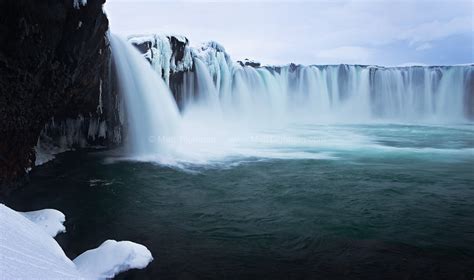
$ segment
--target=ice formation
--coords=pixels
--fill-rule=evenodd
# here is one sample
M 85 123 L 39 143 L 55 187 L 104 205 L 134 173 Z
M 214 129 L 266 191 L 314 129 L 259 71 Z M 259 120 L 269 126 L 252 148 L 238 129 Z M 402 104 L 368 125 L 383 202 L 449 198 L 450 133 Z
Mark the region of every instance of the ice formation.
M 134 35 L 129 38 L 129 42 L 137 46 L 143 46 L 146 51 L 144 55 L 150 62 L 154 70 L 164 79 L 167 84 L 169 84 L 169 79 L 170 73 L 181 71 L 186 71 L 192 69 L 192 60 L 187 38 L 183 36 L 167 35 L 158 35 Z M 172 50 L 172 40 L 175 40 L 184 46 L 182 53 L 183 57 L 180 59 L 177 58 L 177 53 Z
M 79 117 L 75 119 L 68 119 L 57 121 L 53 118 L 46 124 L 41 133 L 36 146 L 35 145 L 36 158 L 35 165 L 37 166 L 45 163 L 53 159 L 55 155 L 63 152 L 72 150 L 77 147 L 80 148 L 88 147 L 93 148 L 100 148 L 101 141 L 105 141 L 109 132 L 113 137 L 120 132 L 108 131 L 107 122 L 99 117 L 92 117 L 86 118 L 79 114 Z M 98 111 L 102 109 L 101 101 L 99 101 Z M 90 144 L 95 142 L 98 144 Z
M 111 278 L 121 272 L 129 269 L 146 267 L 153 259 L 151 254 L 146 247 L 129 241 L 121 241 L 107 240 L 100 247 L 85 252 L 72 261 L 67 256 L 53 237 L 59 232 L 64 231 L 63 223 L 66 217 L 60 212 L 53 209 L 47 209 L 30 212 L 17 212 L 0 203 L 0 279 L 48 279 L 52 280 L 59 279 L 102 279 Z
M 102 83 L 102 79 L 100 79 L 99 82 L 99 97 L 97 111 L 98 114 L 103 114 L 103 107 L 102 92 L 103 88 Z
M 80 9 L 81 6 L 83 6 L 87 5 L 87 0 L 73 0 L 73 7 L 77 9 Z

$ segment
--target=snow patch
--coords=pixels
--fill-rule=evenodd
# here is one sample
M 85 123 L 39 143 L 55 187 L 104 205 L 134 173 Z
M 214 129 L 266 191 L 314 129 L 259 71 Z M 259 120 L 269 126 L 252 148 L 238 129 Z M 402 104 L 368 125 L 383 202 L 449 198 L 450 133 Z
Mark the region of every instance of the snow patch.
M 155 35 L 133 35 L 128 38 L 128 41 L 133 44 L 139 45 L 147 42 L 151 42 L 151 44 L 154 40 Z
M 65 221 L 65 215 L 61 212 L 57 210 L 53 209 L 44 209 L 42 210 L 26 212 L 18 212 L 28 219 L 43 229 L 46 233 L 52 237 L 55 237 L 58 233 L 67 231 L 66 230 L 63 224 Z
M 20 213 L 8 208 L 4 204 L 0 204 L 0 274 L 2 279 L 83 279 L 73 262 L 67 257 L 59 245 L 44 228 L 33 222 Z
M 131 269 L 137 268 L 140 269 L 146 267 L 153 259 L 150 251 L 145 246 L 128 241 L 122 241 L 118 242 L 114 240 L 107 240 L 97 248 L 86 251 L 73 260 L 80 273 L 87 278 L 94 279 L 106 279 L 114 277 L 118 273 Z
M 13 210 L 3 204 L 0 204 L 0 279 L 104 279 L 113 277 L 119 273 L 130 269 L 146 267 L 153 259 L 149 250 L 142 245 L 127 241 L 108 240 L 96 249 L 89 250 L 80 255 L 73 261 L 68 258 L 57 242 L 53 238 L 57 233 L 65 230 L 63 223 L 65 219 L 64 214 L 57 210 L 49 209 L 21 213 Z

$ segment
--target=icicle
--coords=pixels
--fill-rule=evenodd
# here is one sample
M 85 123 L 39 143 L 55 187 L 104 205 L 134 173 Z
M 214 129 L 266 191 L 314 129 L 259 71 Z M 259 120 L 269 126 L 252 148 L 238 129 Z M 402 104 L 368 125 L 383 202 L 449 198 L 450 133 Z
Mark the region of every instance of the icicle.
M 99 98 L 97 110 L 97 113 L 102 114 L 103 114 L 103 109 L 102 92 L 102 80 L 100 77 L 99 82 Z

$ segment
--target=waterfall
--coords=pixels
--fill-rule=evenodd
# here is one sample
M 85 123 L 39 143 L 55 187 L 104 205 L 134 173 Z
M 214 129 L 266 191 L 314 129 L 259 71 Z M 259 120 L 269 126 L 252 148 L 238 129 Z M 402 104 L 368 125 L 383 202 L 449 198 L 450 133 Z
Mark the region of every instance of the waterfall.
M 180 117 L 178 109 L 169 89 L 161 77 L 156 74 L 151 66 L 135 48 L 128 42 L 114 35 L 109 35 L 114 61 L 118 77 L 119 89 L 124 99 L 128 120 L 128 146 L 131 156 L 137 158 L 151 155 L 164 157 L 169 156 L 172 151 L 171 146 L 167 138 L 174 137 L 180 121 Z
M 262 66 L 258 63 L 246 61 L 246 63 L 233 61 L 222 46 L 216 42 L 208 42 L 197 48 L 189 47 L 187 38 L 180 38 L 181 46 L 169 49 L 173 36 L 149 35 L 134 37 L 129 40 L 143 51 L 145 57 L 150 60 L 157 73 L 168 81 L 168 72 L 183 77 L 169 82 L 175 96 L 180 103 L 182 111 L 194 110 L 196 106 L 205 107 L 209 110 L 223 113 L 227 118 L 233 117 L 254 122 L 266 121 L 271 122 L 285 121 L 302 118 L 309 121 L 323 122 L 367 122 L 371 121 L 420 123 L 427 122 L 463 122 L 474 119 L 474 65 L 389 67 L 354 65 L 310 65 Z M 184 65 L 178 68 L 166 66 L 175 64 Z M 171 59 L 171 64 L 163 62 L 163 58 Z
M 209 109 L 214 108 L 218 105 L 219 101 L 218 90 L 215 86 L 211 76 L 207 69 L 205 64 L 198 59 L 194 59 L 194 64 L 196 71 L 196 77 L 194 85 L 199 95 L 197 94 L 193 96 L 192 100 L 187 101 L 187 103 L 191 102 L 198 103 L 204 103 L 201 105 L 209 107 Z M 198 97 L 200 98 L 194 98 Z
M 215 81 L 212 90 L 204 90 L 202 86 L 190 89 L 195 100 L 208 97 L 207 91 L 218 93 L 221 106 L 225 107 L 224 111 L 237 113 L 242 118 L 258 118 L 275 118 L 283 114 L 288 118 L 301 117 L 316 121 L 340 121 L 344 122 L 371 121 L 401 121 L 414 123 L 421 122 L 462 122 L 474 118 L 468 105 L 474 97 L 471 86 L 474 81 L 474 66 L 400 67 L 387 68 L 383 67 L 350 65 L 306 66 L 261 67 L 257 68 L 230 63 L 226 68 L 210 69 L 202 66 L 206 63 L 195 56 L 194 61 L 197 66 L 190 75 L 195 75 L 197 83 L 205 82 L 209 89 L 209 75 L 223 76 L 227 78 Z M 207 77 L 205 81 L 198 77 Z
M 452 66 L 450 67 L 418 67 L 398 68 L 376 69 L 372 85 L 372 95 L 373 109 L 377 116 L 383 117 L 402 118 L 416 121 L 423 118 L 427 119 L 431 118 L 438 121 L 461 121 L 465 118 L 464 105 L 464 100 L 468 98 L 472 98 L 472 92 L 469 92 L 469 83 L 473 82 L 472 70 L 473 66 Z
M 472 118 L 474 66 L 390 67 L 347 65 L 305 66 L 292 64 L 285 66 L 258 66 L 233 62 L 222 46 L 216 43 L 210 43 L 198 49 L 188 48 L 186 39 L 180 39 L 180 53 L 169 49 L 166 42 L 170 37 L 153 36 L 153 47 L 142 54 L 129 43 L 110 34 L 112 49 L 120 90 L 124 99 L 127 114 L 128 148 L 133 159 L 152 161 L 186 168 L 190 165 L 216 163 L 235 158 L 329 158 L 325 153 L 314 153 L 314 149 L 326 149 L 331 141 L 342 147 L 347 145 L 340 137 L 358 141 L 363 146 L 370 142 L 365 136 L 352 135 L 335 137 L 323 130 L 321 136 L 325 141 L 306 139 L 307 132 L 298 131 L 302 126 L 337 123 L 351 124 L 373 122 L 451 122 L 462 123 Z M 181 103 L 179 110 L 173 95 Z M 143 47 L 143 40 L 135 40 Z M 162 59 L 171 59 L 169 64 Z

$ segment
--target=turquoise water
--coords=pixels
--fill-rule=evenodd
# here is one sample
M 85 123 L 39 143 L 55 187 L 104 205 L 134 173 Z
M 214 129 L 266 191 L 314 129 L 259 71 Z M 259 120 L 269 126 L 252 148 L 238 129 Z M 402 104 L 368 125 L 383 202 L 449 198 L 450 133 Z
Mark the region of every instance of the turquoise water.
M 150 249 L 155 259 L 146 270 L 128 272 L 118 277 L 124 279 L 429 279 L 472 279 L 474 273 L 474 127 L 470 125 L 446 126 L 427 126 L 373 124 L 369 125 L 295 125 L 282 131 L 278 129 L 263 131 L 224 149 L 216 144 L 215 149 L 221 151 L 200 162 L 191 161 L 169 166 L 154 163 L 117 160 L 112 151 L 69 152 L 58 156 L 56 160 L 32 171 L 29 184 L 2 199 L 11 207 L 20 210 L 57 208 L 66 214 L 67 233 L 57 237 L 69 257 L 73 258 L 83 251 L 97 246 L 106 239 L 130 240 L 144 244 Z M 291 135 L 291 139 L 280 137 Z

